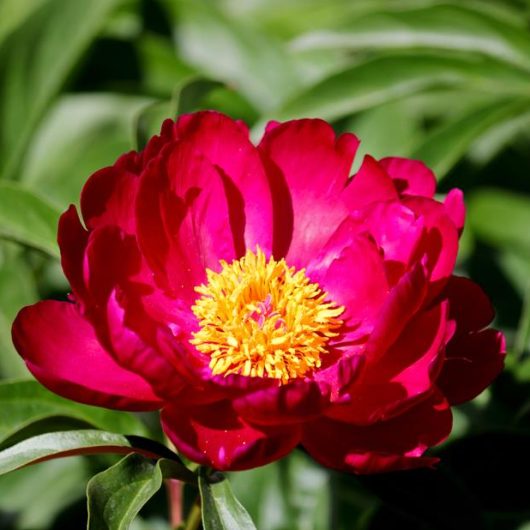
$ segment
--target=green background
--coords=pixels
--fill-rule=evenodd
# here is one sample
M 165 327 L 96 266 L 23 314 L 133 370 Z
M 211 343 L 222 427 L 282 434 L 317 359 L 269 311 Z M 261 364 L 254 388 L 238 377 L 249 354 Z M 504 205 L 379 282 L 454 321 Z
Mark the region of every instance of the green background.
M 507 334 L 509 353 L 506 370 L 491 389 L 456 411 L 454 430 L 449 441 L 434 452 L 443 458 L 438 472 L 418 471 L 361 478 L 324 471 L 301 452 L 268 467 L 231 476 L 232 487 L 260 530 L 374 529 L 530 529 L 530 500 L 526 483 L 530 474 L 530 149 L 530 2 L 526 0 L 484 1 L 380 0 L 158 0 L 0 0 L 0 376 L 5 379 L 29 377 L 10 342 L 10 325 L 19 308 L 41 298 L 62 296 L 68 289 L 60 268 L 55 238 L 58 215 L 71 203 L 77 203 L 81 187 L 92 171 L 112 163 L 123 152 L 141 147 L 167 117 L 204 108 L 215 108 L 248 122 L 256 139 L 267 120 L 314 116 L 330 120 L 338 131 L 354 131 L 362 140 L 361 154 L 410 156 L 424 160 L 437 174 L 441 195 L 456 186 L 464 190 L 469 213 L 456 272 L 472 277 L 488 291 L 497 310 L 496 324 Z M 41 464 L 0 478 L 0 529 L 76 529 L 84 527 L 86 481 L 116 459 L 79 457 Z M 132 526 L 136 529 L 167 529 L 164 491 L 153 499 Z M 43 413 L 41 430 L 60 428 L 57 418 L 66 412 Z M 7 397 L 0 392 L 0 430 L 9 428 Z M 146 415 L 135 428 L 159 436 L 154 418 Z M 115 429 L 132 429 L 130 417 Z M 31 408 L 48 398 L 34 396 Z

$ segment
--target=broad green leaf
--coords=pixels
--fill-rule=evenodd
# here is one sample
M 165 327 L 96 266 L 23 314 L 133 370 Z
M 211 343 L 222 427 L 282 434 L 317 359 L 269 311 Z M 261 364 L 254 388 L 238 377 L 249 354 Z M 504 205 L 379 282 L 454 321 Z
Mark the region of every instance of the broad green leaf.
M 504 190 L 503 189 L 482 189 L 472 194 L 468 200 L 468 222 L 478 238 L 494 246 L 524 253 L 530 256 L 530 197 Z
M 516 116 L 526 110 L 530 109 L 530 99 L 513 99 L 506 101 L 498 101 L 467 113 L 445 123 L 428 135 L 422 143 L 414 149 L 411 156 L 425 162 L 437 175 L 438 179 L 442 179 L 469 149 L 472 144 L 483 134 L 493 127 Z
M 25 466 L 48 460 L 74 455 L 109 453 L 122 454 L 138 453 L 150 458 L 166 457 L 179 463 L 179 458 L 166 447 L 152 440 L 136 436 L 126 436 L 114 433 L 88 429 L 82 430 L 66 431 L 42 434 L 25 440 L 0 451 L 0 475 L 10 472 Z
M 137 96 L 118 95 L 109 93 L 64 95 L 52 108 L 36 132 L 30 146 L 21 171 L 21 177 L 25 184 L 52 201 L 62 209 L 66 209 L 68 204 L 78 202 L 79 194 L 87 178 L 95 171 L 103 167 L 113 164 L 118 157 L 136 146 L 133 131 L 134 121 L 143 108 L 150 104 L 153 100 L 149 98 Z
M 38 299 L 38 295 L 34 277 L 30 268 L 23 258 L 19 245 L 7 241 L 0 244 L 0 377 L 20 377 L 28 375 L 28 371 L 23 361 L 15 350 L 11 340 L 11 324 L 17 313 L 23 306 L 35 303 Z
M 204 530 L 256 530 L 256 527 L 252 521 L 248 513 L 234 495 L 230 486 L 228 479 L 218 472 L 210 476 L 205 468 L 201 468 L 199 474 L 199 486 L 201 498 L 202 519 Z
M 481 92 L 502 96 L 527 95 L 530 89 L 530 78 L 527 73 L 512 66 L 489 58 L 481 57 L 456 56 L 438 53 L 418 53 L 413 55 L 399 54 L 380 57 L 363 62 L 332 76 L 300 93 L 273 116 L 279 119 L 285 119 L 304 116 L 319 116 L 326 119 L 335 119 L 435 87 L 469 87 Z
M 472 9 L 463 5 L 434 5 L 425 8 L 396 11 L 384 10 L 359 17 L 355 17 L 350 21 L 340 24 L 339 29 L 315 31 L 299 37 L 293 42 L 294 49 L 308 49 L 337 48 L 353 51 L 372 49 L 394 49 L 431 48 L 464 52 L 479 52 L 530 70 L 530 36 L 526 29 L 499 19 L 491 14 L 485 13 L 483 9 Z
M 89 2 L 65 0 L 46 0 L 39 9 L 35 11 L 6 38 L 0 48 L 0 114 L 3 118 L 0 122 L 0 175 L 9 178 L 16 177 L 27 146 L 35 128 L 52 100 L 71 74 L 78 61 L 105 22 L 106 18 L 119 0 L 93 0 Z
M 85 496 L 85 485 L 91 474 L 86 458 L 80 457 L 71 458 L 44 462 L 36 466 L 20 469 L 15 472 L 0 476 L 0 512 L 10 513 L 16 516 L 17 530 L 45 530 L 50 528 L 60 512 L 75 502 L 80 501 Z M 52 484 L 54 487 L 45 487 Z
M 186 61 L 193 65 L 208 77 L 224 81 L 243 93 L 258 109 L 269 110 L 278 107 L 299 85 L 299 80 L 293 63 L 282 46 L 255 27 L 236 24 L 217 7 L 215 2 L 197 2 L 193 0 L 183 0 L 172 2 L 166 0 L 166 4 L 176 21 L 176 31 L 179 51 Z
M 298 35 L 312 31 L 318 28 L 337 28 L 349 21 L 355 20 L 373 13 L 379 13 L 383 10 L 388 13 L 401 12 L 407 9 L 414 9 L 441 4 L 440 0 L 372 0 L 254 0 L 250 2 L 240 2 L 236 0 L 225 0 L 224 3 L 230 11 L 230 15 L 235 18 L 241 23 L 258 20 L 262 26 L 270 33 L 278 35 L 283 38 L 292 38 Z M 498 19 L 525 28 L 525 19 L 521 14 L 521 10 L 514 8 L 507 3 L 487 2 L 483 0 L 465 0 L 466 6 L 491 15 Z M 444 0 L 443 5 L 449 4 L 459 6 L 463 4 L 462 0 Z
M 0 182 L 0 238 L 18 241 L 23 244 L 37 248 L 55 257 L 60 256 L 56 240 L 57 226 L 60 212 L 45 200 L 32 191 L 12 182 Z
M 69 420 L 74 420 L 99 429 L 134 435 L 147 435 L 147 430 L 143 423 L 133 414 L 80 404 L 60 397 L 49 391 L 35 381 L 10 381 L 0 383 L 0 409 L 2 413 L 0 417 L 0 444 L 22 432 L 27 431 L 33 427 L 33 435 L 40 429 L 49 429 L 50 421 L 54 418 L 62 418 L 66 426 Z
M 87 488 L 88 512 L 88 530 L 127 530 L 141 509 L 160 488 L 165 478 L 174 478 L 182 480 L 195 480 L 195 475 L 181 465 L 173 461 L 165 459 L 154 461 L 137 454 L 130 454 L 113 466 L 93 477 L 89 482 Z

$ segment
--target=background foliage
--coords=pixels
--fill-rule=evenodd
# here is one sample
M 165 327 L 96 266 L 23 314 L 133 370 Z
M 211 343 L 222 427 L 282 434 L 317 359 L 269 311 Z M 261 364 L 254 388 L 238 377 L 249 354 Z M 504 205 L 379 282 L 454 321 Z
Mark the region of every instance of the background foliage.
M 505 372 L 488 391 L 456 411 L 454 431 L 449 441 L 436 451 L 443 459 L 437 472 L 419 471 L 360 478 L 325 471 L 300 452 L 274 465 L 231 476 L 232 487 L 260 530 L 387 529 L 530 529 L 530 502 L 524 485 L 530 471 L 530 178 L 530 2 L 526 0 L 217 0 L 1 0 L 0 5 L 0 374 L 4 380 L 29 376 L 10 343 L 10 324 L 19 308 L 44 297 L 62 297 L 68 288 L 59 265 L 55 238 L 57 217 L 70 203 L 77 203 L 81 186 L 92 171 L 111 163 L 123 152 L 141 147 L 147 138 L 157 132 L 163 118 L 203 108 L 215 108 L 249 122 L 257 139 L 266 120 L 316 116 L 332 121 L 338 131 L 353 131 L 362 139 L 362 150 L 376 156 L 397 155 L 421 158 L 437 172 L 441 194 L 456 185 L 465 191 L 469 214 L 458 263 L 458 272 L 472 277 L 486 288 L 497 309 L 497 325 L 507 333 L 510 353 Z M 111 456 L 50 461 L 0 477 L 0 529 L 82 529 L 86 517 L 85 488 L 89 477 L 117 461 Z M 32 434 L 75 427 L 104 428 L 120 433 L 159 436 L 156 418 L 96 410 L 57 399 L 35 384 L 4 382 L 0 387 L 0 442 L 2 448 Z M 167 530 L 164 492 L 155 495 L 130 528 Z

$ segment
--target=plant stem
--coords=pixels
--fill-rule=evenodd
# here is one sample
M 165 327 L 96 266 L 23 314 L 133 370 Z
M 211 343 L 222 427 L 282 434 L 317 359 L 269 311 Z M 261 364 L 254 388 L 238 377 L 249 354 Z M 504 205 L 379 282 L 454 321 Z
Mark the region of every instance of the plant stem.
M 184 484 L 180 481 L 175 479 L 166 479 L 166 485 L 168 497 L 170 521 L 171 528 L 177 528 L 183 523 L 182 514 L 183 488 Z

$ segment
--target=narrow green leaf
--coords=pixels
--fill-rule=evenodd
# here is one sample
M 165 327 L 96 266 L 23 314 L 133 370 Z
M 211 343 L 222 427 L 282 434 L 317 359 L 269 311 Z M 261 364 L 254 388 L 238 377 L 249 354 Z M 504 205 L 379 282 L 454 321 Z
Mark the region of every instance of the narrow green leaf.
M 127 530 L 141 509 L 160 488 L 164 478 L 176 478 L 181 480 L 194 481 L 196 476 L 181 464 L 165 459 L 154 461 L 137 454 L 130 454 L 113 466 L 93 477 L 89 482 L 87 488 L 88 516 L 88 530 Z
M 109 453 L 123 454 L 138 453 L 150 458 L 156 458 L 165 457 L 180 462 L 176 454 L 172 453 L 168 448 L 152 440 L 136 436 L 129 436 L 96 430 L 76 430 L 42 434 L 22 441 L 0 452 L 0 475 L 10 472 L 25 466 L 48 460 L 74 455 Z
M 425 53 L 389 55 L 368 60 L 336 74 L 300 93 L 273 116 L 279 119 L 316 115 L 326 119 L 337 119 L 353 113 L 436 87 L 462 87 L 499 96 L 525 96 L 530 90 L 530 79 L 527 73 L 503 62 L 484 57 L 474 57 L 425 52 Z
M 472 194 L 468 200 L 468 220 L 470 225 L 477 237 L 494 246 L 530 255 L 530 197 L 504 190 L 503 189 L 483 189 Z
M 435 173 L 440 180 L 444 177 L 469 149 L 471 145 L 490 129 L 530 108 L 530 99 L 511 99 L 506 101 L 500 101 L 475 109 L 444 124 L 429 134 L 421 144 L 414 149 L 411 156 L 425 162 Z
M 36 126 L 52 100 L 70 75 L 84 52 L 100 30 L 112 9 L 116 6 L 119 0 L 93 0 L 89 2 L 65 0 L 47 0 L 36 10 L 5 39 L 0 48 L 0 114 L 3 118 L 0 122 L 0 175 L 6 178 L 12 178 L 16 176 L 27 146 Z
M 135 142 L 133 127 L 136 116 L 154 100 L 145 97 L 104 93 L 72 94 L 61 97 L 44 118 L 34 134 L 21 169 L 21 180 L 34 191 L 41 194 L 62 209 L 66 209 L 69 204 L 78 202 L 80 192 L 86 180 L 94 171 L 114 163 L 121 154 L 134 148 Z
M 45 0 L 3 0 L 0 4 L 0 43 L 4 39 L 30 16 L 33 12 L 37 10 Z
M 55 257 L 60 256 L 56 240 L 57 224 L 60 212 L 46 201 L 33 192 L 11 182 L 0 182 L 0 238 L 4 238 L 17 241 L 23 244 L 37 248 Z
M 530 69 L 530 36 L 525 29 L 485 12 L 482 8 L 472 8 L 468 6 L 444 4 L 396 11 L 384 10 L 363 16 L 355 16 L 335 30 L 321 30 L 302 35 L 293 42 L 293 47 L 297 50 L 338 48 L 344 50 L 352 51 L 372 49 L 382 50 L 421 48 L 432 48 L 444 50 L 456 50 L 460 52 L 478 52 L 508 62 L 526 69 Z
M 0 409 L 2 413 L 0 417 L 0 444 L 13 437 L 22 431 L 27 432 L 32 425 L 31 435 L 37 434 L 39 429 L 49 429 L 49 421 L 53 418 L 64 418 L 63 423 L 67 425 L 69 420 L 74 420 L 99 429 L 118 432 L 133 435 L 147 435 L 147 428 L 134 414 L 85 405 L 65 399 L 54 394 L 35 381 L 28 381 L 9 381 L 0 383 Z
M 199 486 L 202 504 L 202 518 L 204 530 L 257 530 L 247 511 L 236 498 L 233 493 L 228 480 L 221 473 L 215 473 L 209 476 L 207 469 L 201 468 L 199 474 Z
M 225 15 L 215 2 L 197 2 L 193 0 L 181 0 L 177 2 L 165 2 L 176 21 L 176 32 L 180 54 L 208 77 L 222 80 L 236 87 L 259 109 L 264 110 L 275 108 L 300 85 L 294 65 L 286 51 L 276 40 L 261 32 L 259 28 L 235 23 L 233 19 Z

